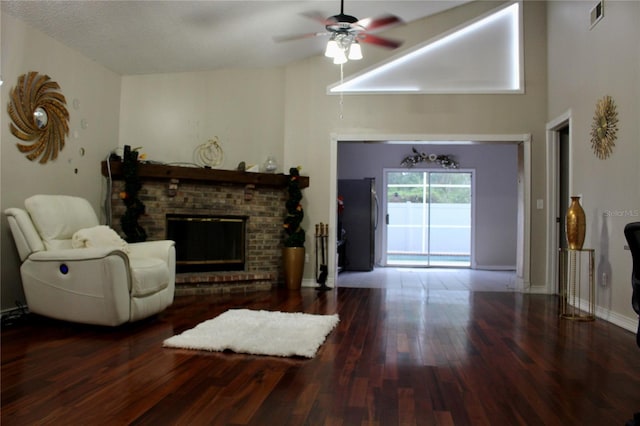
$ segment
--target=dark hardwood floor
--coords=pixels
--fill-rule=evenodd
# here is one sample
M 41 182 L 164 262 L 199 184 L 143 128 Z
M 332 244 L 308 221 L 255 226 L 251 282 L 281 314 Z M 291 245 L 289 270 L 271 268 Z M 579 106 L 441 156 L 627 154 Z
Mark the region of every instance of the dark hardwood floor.
M 606 322 L 581 323 L 558 319 L 558 301 L 555 296 L 525 295 L 509 292 L 475 292 L 455 290 L 434 290 L 418 287 L 393 289 L 341 288 L 325 293 L 303 288 L 300 293 L 278 290 L 245 294 L 179 297 L 167 311 L 148 320 L 112 329 L 71 324 L 33 316 L 3 328 L 1 356 L 1 425 L 53 424 L 58 425 L 165 425 L 305 425 L 624 425 L 640 407 L 640 349 L 636 347 L 634 334 Z M 233 307 L 340 315 L 341 320 L 313 360 L 167 349 L 162 347 L 163 340 Z

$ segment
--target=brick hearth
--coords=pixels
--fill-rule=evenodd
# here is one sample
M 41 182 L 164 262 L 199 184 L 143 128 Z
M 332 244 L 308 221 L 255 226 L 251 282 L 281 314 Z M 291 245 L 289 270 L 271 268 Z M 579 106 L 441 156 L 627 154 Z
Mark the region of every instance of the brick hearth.
M 237 292 L 246 292 L 264 290 L 269 290 L 275 282 L 276 276 L 270 273 L 250 272 L 200 272 L 198 273 L 182 273 L 176 275 L 176 295 L 190 295 Z
M 146 215 L 139 220 L 139 224 L 146 230 L 149 240 L 166 239 L 166 214 L 247 216 L 245 270 L 241 271 L 177 274 L 176 279 L 176 294 L 197 294 L 206 292 L 245 291 L 270 288 L 272 284 L 283 283 L 282 264 L 282 220 L 285 214 L 286 188 L 287 177 L 283 175 L 210 170 L 196 168 L 150 165 L 142 164 L 139 171 L 142 187 L 139 196 L 146 207 Z M 119 218 L 125 213 L 125 207 L 119 195 L 124 188 L 119 162 L 112 162 L 110 167 L 113 181 L 111 199 L 113 228 L 121 233 Z M 107 175 L 107 169 L 103 163 L 103 175 Z

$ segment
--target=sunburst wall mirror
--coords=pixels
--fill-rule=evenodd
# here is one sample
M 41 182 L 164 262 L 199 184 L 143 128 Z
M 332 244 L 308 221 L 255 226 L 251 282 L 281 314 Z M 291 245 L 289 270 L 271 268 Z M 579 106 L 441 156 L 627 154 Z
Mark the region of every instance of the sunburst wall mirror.
M 592 124 L 591 129 L 591 140 L 592 148 L 596 156 L 601 159 L 607 159 L 613 150 L 617 136 L 618 115 L 616 110 L 616 106 L 613 100 L 610 96 L 605 96 L 597 102 Z
M 12 121 L 10 128 L 12 134 L 26 143 L 18 143 L 17 146 L 20 152 L 25 153 L 27 158 L 32 161 L 40 157 L 39 163 L 44 164 L 50 159 L 55 160 L 59 152 L 64 148 L 65 136 L 69 134 L 69 114 L 67 110 L 65 97 L 60 91 L 60 86 L 47 75 L 42 75 L 35 72 L 30 72 L 19 76 L 17 85 L 11 90 L 8 112 Z

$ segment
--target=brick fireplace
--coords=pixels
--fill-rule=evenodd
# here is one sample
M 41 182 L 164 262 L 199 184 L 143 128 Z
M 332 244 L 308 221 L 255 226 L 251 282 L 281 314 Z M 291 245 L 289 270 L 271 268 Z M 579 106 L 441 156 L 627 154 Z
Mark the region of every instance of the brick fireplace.
M 225 271 L 176 274 L 176 294 L 191 294 L 201 292 L 209 292 L 215 287 L 229 291 L 239 291 L 260 288 L 270 288 L 272 284 L 282 283 L 282 220 L 285 214 L 286 188 L 288 176 L 281 174 L 269 174 L 150 164 L 139 164 L 139 176 L 143 187 L 138 195 L 146 207 L 146 215 L 140 218 L 139 223 L 146 230 L 149 240 L 167 239 L 167 217 L 202 216 L 228 216 L 246 217 L 244 267 L 242 271 Z M 120 220 L 126 208 L 119 196 L 124 187 L 121 162 L 111 161 L 108 168 L 104 161 L 101 173 L 112 178 L 111 204 L 112 212 L 112 227 L 121 234 Z M 301 186 L 308 186 L 308 176 L 301 179 Z M 187 288 L 196 290 L 184 293 Z

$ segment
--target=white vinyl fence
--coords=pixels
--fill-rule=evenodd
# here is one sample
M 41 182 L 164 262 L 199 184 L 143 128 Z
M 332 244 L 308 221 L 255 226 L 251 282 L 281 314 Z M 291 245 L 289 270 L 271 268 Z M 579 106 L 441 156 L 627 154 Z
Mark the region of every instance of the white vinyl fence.
M 420 203 L 402 202 L 404 203 L 388 203 L 389 224 L 387 228 L 387 253 L 420 254 L 470 256 L 471 204 L 452 204 L 442 203 L 429 205 Z

